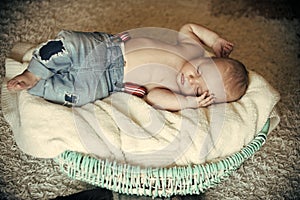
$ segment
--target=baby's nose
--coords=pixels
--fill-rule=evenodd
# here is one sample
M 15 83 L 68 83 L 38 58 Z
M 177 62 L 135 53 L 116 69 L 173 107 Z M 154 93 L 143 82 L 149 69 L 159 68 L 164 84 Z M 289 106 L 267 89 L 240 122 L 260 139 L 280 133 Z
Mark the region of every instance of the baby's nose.
M 193 85 L 199 83 L 199 77 L 190 75 L 189 77 L 189 81 L 191 85 Z

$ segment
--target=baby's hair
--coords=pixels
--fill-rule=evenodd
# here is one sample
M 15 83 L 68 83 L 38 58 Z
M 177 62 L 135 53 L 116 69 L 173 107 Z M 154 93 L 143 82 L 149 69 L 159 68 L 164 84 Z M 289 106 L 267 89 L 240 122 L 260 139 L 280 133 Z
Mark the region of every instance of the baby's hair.
M 249 83 L 248 72 L 244 64 L 237 60 L 232 58 L 216 58 L 216 60 L 221 60 L 226 63 L 224 67 L 226 67 L 224 70 L 223 78 L 224 88 L 225 86 L 226 96 L 227 102 L 235 101 L 241 98 L 246 92 Z

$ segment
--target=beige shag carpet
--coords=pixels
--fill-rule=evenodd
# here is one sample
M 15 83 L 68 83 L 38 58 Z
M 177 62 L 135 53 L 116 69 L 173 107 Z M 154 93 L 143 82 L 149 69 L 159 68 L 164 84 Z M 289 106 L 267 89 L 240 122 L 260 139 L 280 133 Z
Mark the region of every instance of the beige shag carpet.
M 0 14 L 0 62 L 1 84 L 5 75 L 5 60 L 15 42 L 25 42 L 38 43 L 54 37 L 60 29 L 68 29 L 86 31 L 101 31 L 115 33 L 126 30 L 146 26 L 163 27 L 177 30 L 183 23 L 192 22 L 203 24 L 216 31 L 235 44 L 235 49 L 232 56 L 244 62 L 247 67 L 263 75 L 281 94 L 281 100 L 278 105 L 281 121 L 278 127 L 271 133 L 262 149 L 249 160 L 227 180 L 200 196 L 187 196 L 182 199 L 299 199 L 300 195 L 299 173 L 300 175 L 299 150 L 300 143 L 299 134 L 300 77 L 299 54 L 299 22 L 293 13 L 293 7 L 288 6 L 291 1 L 278 1 L 274 4 L 268 3 L 273 1 L 256 1 L 238 0 L 232 1 L 210 0 L 130 0 L 126 1 L 116 0 L 63 0 L 48 0 L 42 1 L 26 0 L 18 1 L 9 0 L 0 2 L 1 9 Z M 0 112 L 0 199 L 48 199 L 77 192 L 92 187 L 81 182 L 69 180 L 66 176 L 59 172 L 58 166 L 51 160 L 39 159 L 26 155 L 19 150 L 14 141 L 12 131 Z M 152 199 L 147 197 L 128 196 L 114 193 L 114 199 Z

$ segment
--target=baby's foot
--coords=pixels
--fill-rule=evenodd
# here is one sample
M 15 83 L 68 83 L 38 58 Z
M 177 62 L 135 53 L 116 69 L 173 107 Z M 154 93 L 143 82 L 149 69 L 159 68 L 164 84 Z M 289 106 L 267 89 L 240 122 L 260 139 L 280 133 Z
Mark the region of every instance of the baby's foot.
M 26 69 L 23 73 L 13 78 L 7 82 L 7 86 L 8 90 L 13 91 L 19 91 L 32 88 L 40 79 L 37 77 L 32 73 L 27 70 Z

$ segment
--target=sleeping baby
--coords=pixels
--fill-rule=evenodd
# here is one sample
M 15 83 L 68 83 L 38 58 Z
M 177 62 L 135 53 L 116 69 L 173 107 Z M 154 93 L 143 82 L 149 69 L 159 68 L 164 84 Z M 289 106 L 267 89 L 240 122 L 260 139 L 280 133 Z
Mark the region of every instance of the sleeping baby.
M 176 44 L 172 44 L 148 37 L 131 37 L 130 31 L 114 35 L 100 32 L 87 32 L 61 31 L 56 38 L 45 43 L 36 49 L 27 69 L 21 74 L 8 81 L 7 86 L 10 91 L 18 91 L 27 89 L 30 94 L 36 95 L 52 102 L 69 106 L 81 106 L 99 99 L 103 99 L 115 92 L 127 92 L 143 98 L 148 103 L 156 108 L 174 111 L 189 108 L 206 107 L 214 103 L 220 103 L 236 101 L 245 94 L 248 83 L 248 73 L 245 67 L 241 62 L 228 57 L 233 49 L 233 44 L 227 41 L 214 32 L 200 25 L 194 24 L 186 24 L 180 29 Z M 204 46 L 212 49 L 216 57 L 204 57 L 205 51 Z

